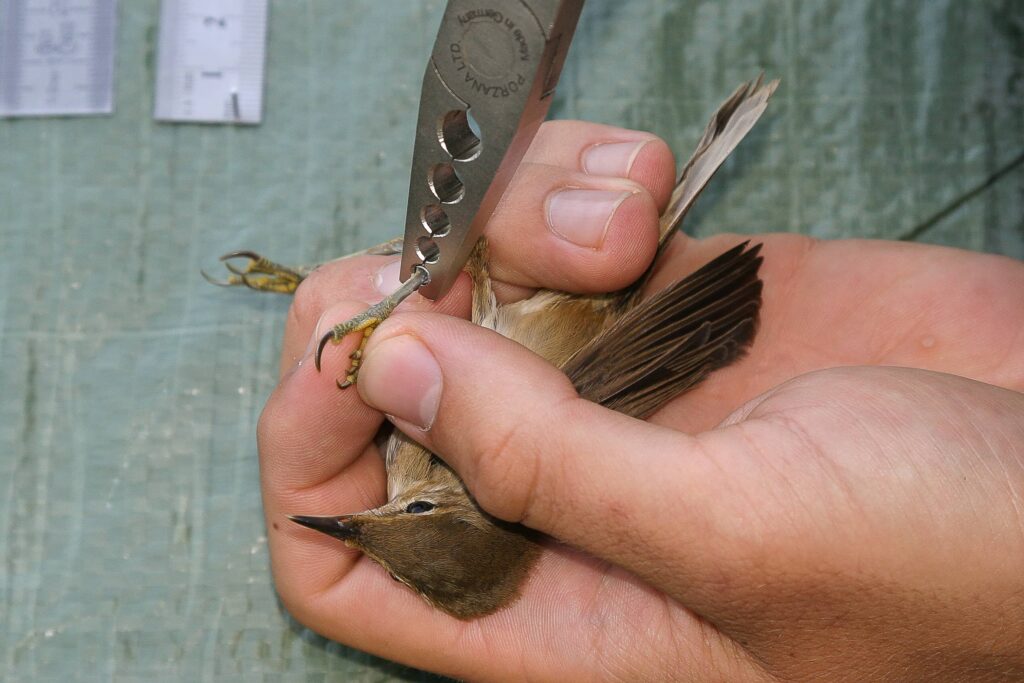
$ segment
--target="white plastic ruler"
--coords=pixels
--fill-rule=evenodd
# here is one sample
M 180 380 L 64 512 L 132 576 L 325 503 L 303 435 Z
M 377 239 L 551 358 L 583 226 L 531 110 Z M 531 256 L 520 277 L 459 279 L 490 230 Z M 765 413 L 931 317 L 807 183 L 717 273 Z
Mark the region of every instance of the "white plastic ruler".
M 217 123 L 258 124 L 262 118 L 268 0 L 162 0 L 160 22 L 155 117 L 160 120 Z
M 0 0 L 0 117 L 110 114 L 113 110 L 113 70 L 115 50 L 116 0 Z

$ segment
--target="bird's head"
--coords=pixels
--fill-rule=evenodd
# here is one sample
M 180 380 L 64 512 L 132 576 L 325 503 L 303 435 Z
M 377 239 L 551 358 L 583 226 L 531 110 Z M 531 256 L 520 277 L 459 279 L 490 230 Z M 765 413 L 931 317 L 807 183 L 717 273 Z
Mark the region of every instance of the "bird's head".
M 460 619 L 470 619 L 488 614 L 507 604 L 517 596 L 519 587 L 539 553 L 535 537 L 523 527 L 497 520 L 481 510 L 452 471 L 436 457 L 428 457 L 425 468 L 415 472 L 389 470 L 390 500 L 380 507 L 357 514 L 325 517 L 292 516 L 293 521 L 341 540 L 377 561 L 394 578 L 412 588 L 434 606 Z

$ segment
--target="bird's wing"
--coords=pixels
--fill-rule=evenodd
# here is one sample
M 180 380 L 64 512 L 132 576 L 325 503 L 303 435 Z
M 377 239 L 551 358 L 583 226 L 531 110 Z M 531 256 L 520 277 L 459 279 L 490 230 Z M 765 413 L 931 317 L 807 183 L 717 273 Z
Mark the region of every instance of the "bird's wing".
M 746 242 L 726 252 L 692 274 L 633 307 L 573 356 L 562 368 L 583 397 L 634 417 L 646 417 L 667 401 L 697 384 L 712 371 L 733 361 L 743 353 L 755 336 L 763 286 L 757 274 L 762 261 L 759 244 L 750 248 Z

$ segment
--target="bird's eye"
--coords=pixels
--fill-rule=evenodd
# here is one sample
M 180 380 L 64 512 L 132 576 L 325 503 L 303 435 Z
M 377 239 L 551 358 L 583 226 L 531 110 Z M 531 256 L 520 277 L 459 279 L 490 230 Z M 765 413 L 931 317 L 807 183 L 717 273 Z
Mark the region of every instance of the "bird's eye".
M 433 503 L 426 501 L 416 501 L 409 504 L 406 508 L 406 513 L 418 514 L 430 511 L 435 507 Z

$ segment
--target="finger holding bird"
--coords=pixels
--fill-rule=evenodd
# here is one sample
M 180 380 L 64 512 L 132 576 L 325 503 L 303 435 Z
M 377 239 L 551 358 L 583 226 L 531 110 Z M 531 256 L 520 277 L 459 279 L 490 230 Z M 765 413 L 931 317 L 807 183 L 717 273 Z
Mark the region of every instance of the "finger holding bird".
M 634 280 L 648 264 L 657 241 L 657 216 L 673 186 L 674 159 L 663 140 L 648 133 L 577 121 L 544 122 L 519 171 L 487 227 L 491 256 L 492 276 L 500 299 L 521 298 L 539 287 L 574 292 L 606 291 Z M 360 256 L 325 263 L 308 276 L 297 290 L 286 328 L 282 356 L 282 373 L 290 369 L 304 355 L 315 328 L 328 329 L 319 318 L 333 304 L 348 300 L 374 303 L 399 285 L 398 257 Z M 566 189 L 630 192 L 630 197 L 617 208 L 599 248 L 578 247 L 548 229 L 546 197 Z M 437 305 L 414 293 L 403 305 L 401 310 L 430 310 L 468 317 L 469 278 L 463 280 Z M 586 161 L 593 151 L 604 159 L 599 163 Z M 620 175 L 608 175 L 617 169 Z M 327 353 L 339 353 L 336 347 Z
M 504 273 L 509 288 L 563 287 L 591 291 L 604 289 L 617 278 L 635 279 L 647 264 L 638 258 L 637 242 L 649 242 L 641 251 L 649 258 L 658 233 L 656 203 L 665 201 L 672 185 L 672 156 L 664 142 L 650 134 L 582 122 L 545 122 L 527 157 L 527 164 L 488 226 L 492 267 Z M 380 414 L 364 405 L 356 391 L 338 392 L 332 372 L 317 373 L 311 359 L 315 342 L 323 331 L 378 300 L 385 289 L 397 285 L 397 257 L 364 255 L 330 262 L 315 270 L 299 287 L 286 321 L 281 360 L 282 383 L 267 404 L 259 430 L 265 487 L 275 482 L 275 490 L 266 490 L 268 524 L 282 521 L 285 513 L 301 512 L 311 514 L 367 509 L 384 501 L 384 471 L 372 439 L 381 422 Z M 544 195 L 564 188 L 566 182 L 581 189 L 599 189 L 620 183 L 636 194 L 642 211 L 620 224 L 613 220 L 601 249 L 580 249 L 548 230 L 543 205 Z M 436 303 L 413 294 L 399 310 L 440 312 L 465 318 L 469 316 L 470 282 L 466 274 L 448 296 Z M 633 149 L 619 168 L 626 174 L 617 178 L 585 174 L 587 153 L 604 145 L 621 145 Z M 326 362 L 342 364 L 359 342 L 354 334 L 340 345 L 328 348 Z M 324 537 L 286 522 L 292 532 L 315 541 L 321 553 Z M 559 250 L 557 263 L 540 261 L 537 256 Z M 330 562 L 335 553 L 308 558 L 313 563 Z M 610 169 L 607 153 L 601 169 Z M 571 282 L 565 278 L 565 272 L 575 273 Z

